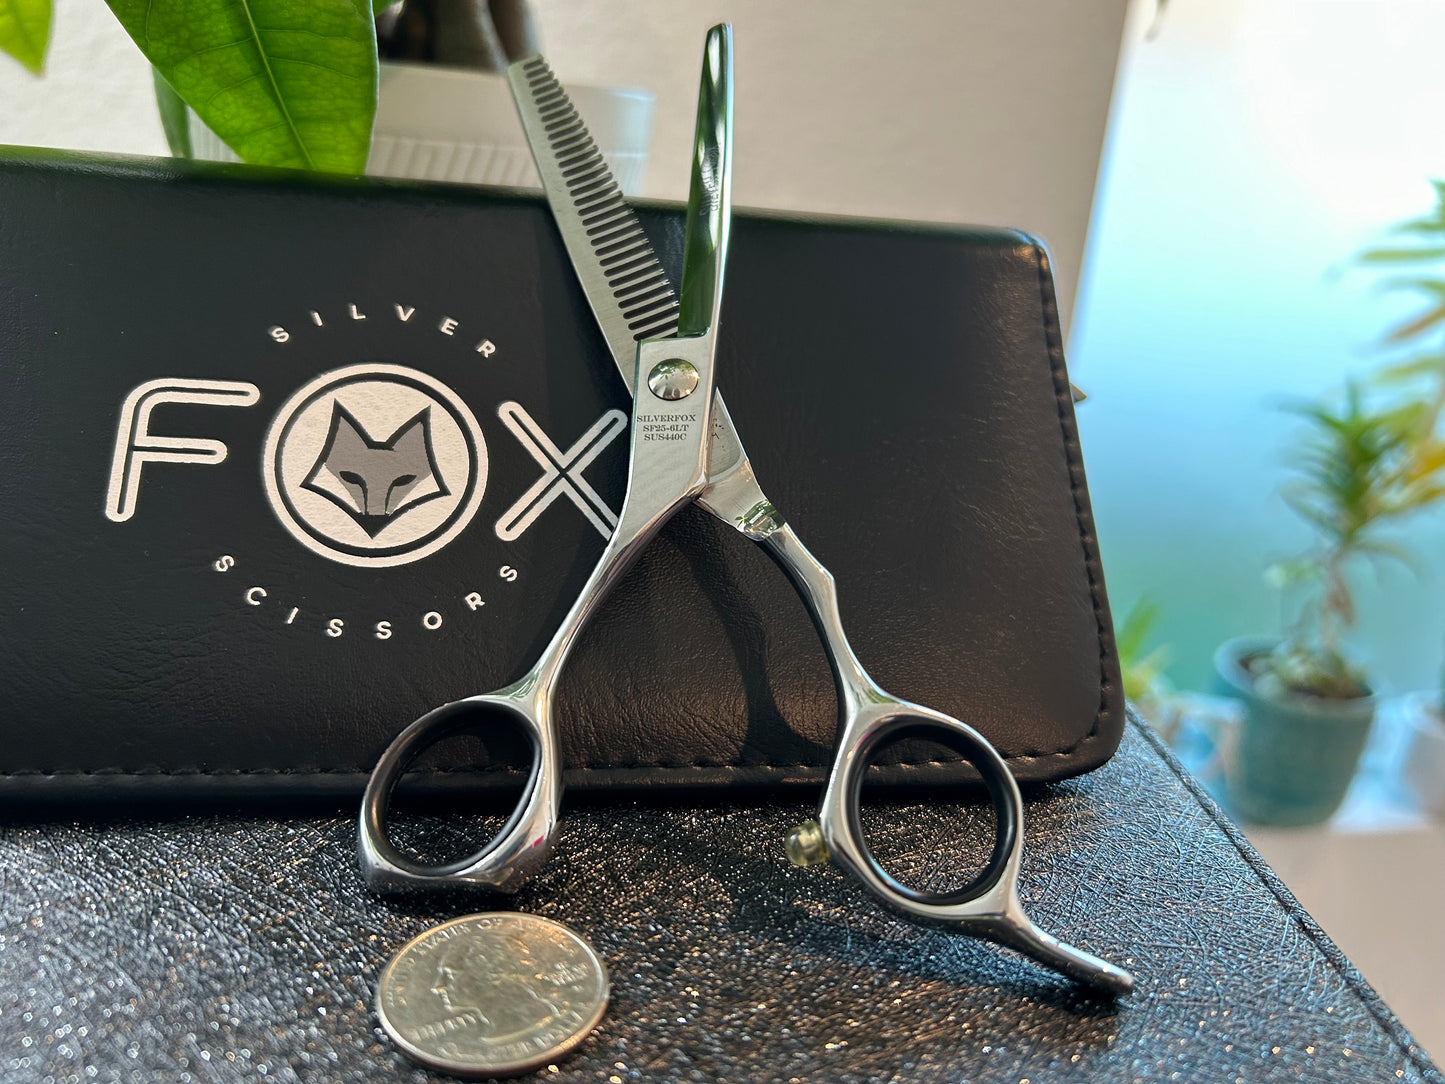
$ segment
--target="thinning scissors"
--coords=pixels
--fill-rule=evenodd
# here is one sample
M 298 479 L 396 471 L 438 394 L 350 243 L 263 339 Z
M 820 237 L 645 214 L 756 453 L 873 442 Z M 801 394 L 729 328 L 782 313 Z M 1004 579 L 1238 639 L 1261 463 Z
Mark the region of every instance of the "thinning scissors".
M 1024 911 L 1017 890 L 1023 835 L 1022 800 L 1011 771 L 986 739 L 963 721 L 886 694 L 867 674 L 844 635 L 833 577 L 805 548 L 759 486 L 713 378 L 730 218 L 732 79 L 730 27 L 718 25 L 706 36 L 680 292 L 677 296 L 572 104 L 540 56 L 513 65 L 507 75 L 561 235 L 616 363 L 634 399 L 628 490 L 618 524 L 590 578 L 531 672 L 504 689 L 441 706 L 407 727 L 383 754 L 368 784 L 360 817 L 359 854 L 366 880 L 378 890 L 469 884 L 512 891 L 550 857 L 562 793 L 560 756 L 553 714 L 554 694 L 567 657 L 590 616 L 665 521 L 692 501 L 765 548 L 798 590 L 825 645 L 835 677 L 842 719 L 830 774 L 815 820 L 796 828 L 787 841 L 788 856 L 798 865 L 834 859 L 883 902 L 915 918 L 955 924 L 966 932 L 1008 945 L 1071 977 L 1117 994 L 1130 991 L 1134 979 L 1124 970 L 1055 939 L 1035 926 Z M 866 844 L 860 818 L 860 794 L 867 766 L 886 739 L 916 729 L 940 731 L 980 772 L 995 809 L 995 841 L 989 861 L 971 883 L 954 891 L 934 893 L 905 886 L 883 869 Z M 527 732 L 533 751 L 532 770 L 517 808 L 498 834 L 477 853 L 447 865 L 424 865 L 399 851 L 384 828 L 392 792 L 403 771 L 421 751 L 454 732 L 475 726 L 478 712 L 509 716 Z

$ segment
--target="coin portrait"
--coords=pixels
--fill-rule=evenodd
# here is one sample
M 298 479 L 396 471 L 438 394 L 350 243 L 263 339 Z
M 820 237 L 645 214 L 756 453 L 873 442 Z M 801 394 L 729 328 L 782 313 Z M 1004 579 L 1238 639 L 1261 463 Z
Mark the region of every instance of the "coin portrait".
M 608 992 L 606 970 L 596 953 L 578 934 L 555 922 L 519 913 L 495 913 L 465 916 L 424 932 L 399 950 L 378 982 L 377 1011 L 384 1028 L 404 1053 L 423 1064 L 456 1074 L 490 1076 L 524 1072 L 565 1055 L 586 1037 L 603 1014 Z

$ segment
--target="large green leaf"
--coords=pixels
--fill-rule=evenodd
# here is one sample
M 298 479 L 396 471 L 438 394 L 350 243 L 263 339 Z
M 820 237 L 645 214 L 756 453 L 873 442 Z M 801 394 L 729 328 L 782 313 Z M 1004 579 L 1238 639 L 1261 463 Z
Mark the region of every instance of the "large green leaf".
M 0 0 L 0 49 L 12 55 L 34 73 L 39 75 L 43 70 L 45 53 L 49 38 L 52 16 L 52 0 Z
M 377 52 L 370 0 L 107 0 L 114 14 L 162 76 L 209 127 L 246 162 L 344 172 L 362 172 L 367 156 L 377 94 Z

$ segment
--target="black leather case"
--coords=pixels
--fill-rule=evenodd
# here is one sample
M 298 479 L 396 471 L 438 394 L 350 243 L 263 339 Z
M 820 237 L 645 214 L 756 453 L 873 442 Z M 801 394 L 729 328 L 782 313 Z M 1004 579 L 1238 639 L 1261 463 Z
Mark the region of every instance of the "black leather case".
M 381 750 L 405 723 L 442 702 L 507 684 L 530 666 L 594 564 L 624 490 L 627 400 L 540 196 L 12 149 L 0 152 L 0 628 L 0 793 L 29 796 L 356 794 Z M 1024 234 L 738 214 L 734 223 L 718 374 L 763 486 L 839 582 L 844 617 L 859 655 L 888 690 L 965 718 L 996 743 L 1022 780 L 1061 779 L 1103 763 L 1120 741 L 1124 707 L 1045 254 Z M 565 678 L 559 717 L 570 782 L 594 787 L 806 783 L 820 780 L 837 724 L 831 676 L 800 601 L 760 550 L 691 509 L 657 539 L 585 633 Z M 484 750 L 444 750 L 421 775 L 437 788 L 513 780 L 520 751 L 501 734 Z M 900 747 L 879 777 L 891 783 L 967 779 L 970 770 L 930 746 Z M 674 274 L 682 224 L 676 208 L 647 207 L 641 217 Z

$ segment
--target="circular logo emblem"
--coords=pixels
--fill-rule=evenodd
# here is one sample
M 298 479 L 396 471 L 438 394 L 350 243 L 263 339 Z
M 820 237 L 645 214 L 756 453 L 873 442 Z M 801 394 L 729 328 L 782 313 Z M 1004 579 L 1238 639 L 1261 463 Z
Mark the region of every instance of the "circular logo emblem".
M 428 374 L 400 366 L 379 364 L 353 366 L 325 373 L 303 386 L 281 406 L 267 434 L 263 463 L 265 487 L 274 512 L 292 535 L 313 552 L 351 566 L 394 566 L 418 560 L 444 547 L 466 527 L 481 504 L 488 468 L 485 440 L 474 416 L 457 394 Z

